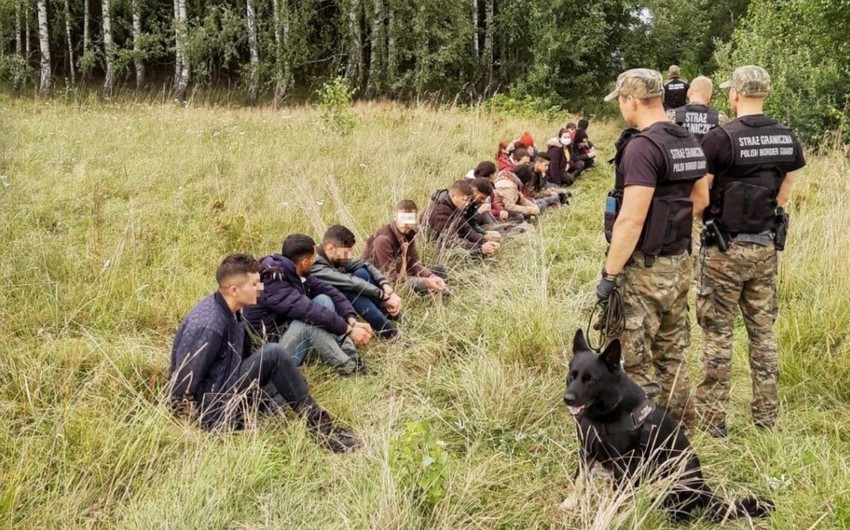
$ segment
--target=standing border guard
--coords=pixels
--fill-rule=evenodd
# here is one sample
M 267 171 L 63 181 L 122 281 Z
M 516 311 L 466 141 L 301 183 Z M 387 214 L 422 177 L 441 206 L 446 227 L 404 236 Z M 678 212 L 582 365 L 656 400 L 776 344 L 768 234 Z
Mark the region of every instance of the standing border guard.
M 710 131 L 701 143 L 707 157 L 710 204 L 705 214 L 705 227 L 699 263 L 697 318 L 703 331 L 702 358 L 704 378 L 697 390 L 697 403 L 710 434 L 721 437 L 727 434 L 727 405 L 729 397 L 733 330 L 735 318 L 740 308 L 749 339 L 749 361 L 752 378 L 752 417 L 757 426 L 769 428 L 775 424 L 778 406 L 777 384 L 778 372 L 777 342 L 773 327 L 777 314 L 776 289 L 777 251 L 784 250 L 788 219 L 783 209 L 789 198 L 797 173 L 806 164 L 801 145 L 791 130 L 763 113 L 765 100 L 770 91 L 770 77 L 763 68 L 753 65 L 736 68 L 728 82 L 720 86 L 729 89 L 729 104 L 737 118 L 728 124 Z
M 663 80 L 659 72 L 648 69 L 631 69 L 618 76 L 616 90 L 606 97 L 605 102 L 617 99 L 622 116 L 629 126 L 617 142 L 615 188 L 608 195 L 605 216 L 605 233 L 610 244 L 597 291 L 598 298 L 606 304 L 615 288 L 622 302 L 625 317 L 621 331 L 610 325 L 606 331 L 608 340 L 620 338 L 623 350 L 624 368 L 651 398 L 666 406 L 674 416 L 690 425 L 693 419 L 685 352 L 690 343 L 690 332 L 687 297 L 691 279 L 690 247 L 694 211 L 700 212 L 708 203 L 708 190 L 705 179 L 706 162 L 698 142 L 685 128 L 669 122 L 663 108 Z

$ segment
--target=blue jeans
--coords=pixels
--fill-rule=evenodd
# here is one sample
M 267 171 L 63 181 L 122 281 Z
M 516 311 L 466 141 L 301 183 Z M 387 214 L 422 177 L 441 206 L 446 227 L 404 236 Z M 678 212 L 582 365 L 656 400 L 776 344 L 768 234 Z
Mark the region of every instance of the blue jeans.
M 360 293 L 349 291 L 342 291 L 345 296 L 351 301 L 356 313 L 368 323 L 375 331 L 380 336 L 384 338 L 391 338 L 399 334 L 397 329 L 380 303 Z M 354 276 L 355 276 L 374 285 L 378 285 L 364 266 L 355 271 Z
M 318 327 L 309 325 L 300 321 L 292 321 L 289 326 L 280 338 L 279 344 L 291 353 L 292 358 L 296 365 L 300 365 L 312 348 L 319 354 L 323 361 L 332 367 L 346 371 L 354 368 L 355 362 L 352 357 L 357 355 L 355 346 L 348 337 L 340 344 L 339 337 Z M 331 310 L 335 312 L 335 307 L 331 298 L 326 295 L 319 295 L 313 298 L 313 302 Z

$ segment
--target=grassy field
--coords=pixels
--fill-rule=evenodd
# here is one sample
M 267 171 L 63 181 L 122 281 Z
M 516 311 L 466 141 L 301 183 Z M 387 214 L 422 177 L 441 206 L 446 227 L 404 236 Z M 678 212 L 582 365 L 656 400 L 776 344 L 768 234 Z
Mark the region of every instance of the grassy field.
M 576 513 L 562 514 L 555 508 L 570 490 L 576 459 L 575 430 L 561 402 L 568 346 L 576 328 L 585 326 L 604 252 L 600 210 L 613 173 L 605 163 L 575 186 L 573 205 L 546 215 L 534 234 L 505 243 L 494 265 L 475 266 L 427 253 L 450 266 L 457 296 L 445 301 L 408 298 L 404 329 L 412 346 L 372 344 L 363 353 L 379 376 L 342 380 L 320 364 L 303 368 L 318 399 L 366 438 L 364 450 L 338 457 L 316 446 L 301 423 L 289 414 L 262 419 L 253 429 L 226 435 L 208 434 L 172 418 L 161 404 L 173 332 L 192 305 L 214 289 L 213 273 L 223 254 L 245 250 L 259 256 L 277 251 L 284 236 L 300 230 L 318 237 L 326 226 L 343 222 L 363 240 L 388 220 L 395 201 L 411 197 L 424 207 L 430 194 L 492 155 L 499 139 L 529 130 L 542 146 L 561 124 L 460 111 L 375 105 L 356 107 L 357 125 L 348 137 L 324 130 L 315 109 L 241 110 L 152 106 L 70 106 L 0 99 L 0 285 L 5 298 L 0 311 L 0 525 L 12 528 L 668 528 L 665 517 L 652 507 L 652 495 L 639 495 L 636 502 L 613 500 L 606 490 L 590 494 Z M 751 492 L 775 498 L 779 509 L 771 520 L 754 523 L 754 528 L 850 528 L 850 274 L 850 170 L 846 151 L 839 148 L 811 154 L 793 200 L 790 243 L 781 261 L 779 332 L 782 410 L 777 432 L 765 433 L 750 427 L 746 340 L 740 325 L 737 331 L 730 438 L 720 441 L 696 433 L 693 440 L 712 486 L 732 497 Z M 618 124 L 591 125 L 591 134 L 607 159 Z M 692 380 L 698 380 L 699 329 L 693 324 Z M 710 528 L 699 520 L 682 528 Z M 746 520 L 726 527 L 751 528 Z

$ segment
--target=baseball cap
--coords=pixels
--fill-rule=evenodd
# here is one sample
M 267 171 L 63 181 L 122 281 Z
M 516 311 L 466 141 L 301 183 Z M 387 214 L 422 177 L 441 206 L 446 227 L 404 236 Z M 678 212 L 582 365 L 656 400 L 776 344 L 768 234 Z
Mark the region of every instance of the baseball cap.
M 720 89 L 726 89 L 733 88 L 740 94 L 744 96 L 755 97 L 760 97 L 767 96 L 770 91 L 770 77 L 766 70 L 756 65 L 747 65 L 735 69 L 730 79 L 720 85 Z
M 661 74 L 657 71 L 651 69 L 639 68 L 635 68 L 622 73 L 618 76 L 615 90 L 609 94 L 604 99 L 606 102 L 614 100 L 621 95 L 626 96 L 630 95 L 637 99 L 650 99 L 662 96 L 664 91 L 663 86 L 663 80 Z

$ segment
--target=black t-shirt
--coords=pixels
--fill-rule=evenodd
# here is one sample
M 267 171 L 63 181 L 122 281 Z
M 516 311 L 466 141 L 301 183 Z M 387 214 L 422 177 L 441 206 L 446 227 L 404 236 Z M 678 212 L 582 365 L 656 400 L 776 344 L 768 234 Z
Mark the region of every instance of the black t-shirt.
M 624 186 L 633 185 L 654 188 L 656 187 L 659 175 L 663 175 L 666 170 L 664 156 L 656 145 L 648 138 L 637 136 L 630 141 L 626 147 L 620 166 L 624 177 Z M 659 122 L 646 129 L 662 126 L 663 122 Z
M 689 84 L 683 80 L 677 79 L 671 79 L 664 85 L 664 109 L 675 109 L 685 105 L 687 101 L 687 93 L 689 89 Z
M 707 162 L 707 172 L 714 176 L 729 170 L 734 166 L 735 158 L 730 136 L 725 132 L 724 128 L 735 126 L 739 120 L 735 120 L 726 125 L 713 129 L 706 134 L 701 143 Z M 794 162 L 784 162 L 779 164 L 785 173 L 795 171 L 805 166 L 805 160 L 802 148 L 795 135 L 793 141 L 796 156 Z M 763 114 L 748 117 L 754 119 L 764 118 Z

